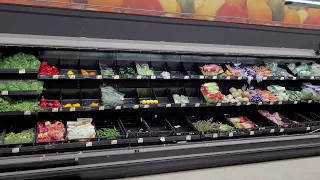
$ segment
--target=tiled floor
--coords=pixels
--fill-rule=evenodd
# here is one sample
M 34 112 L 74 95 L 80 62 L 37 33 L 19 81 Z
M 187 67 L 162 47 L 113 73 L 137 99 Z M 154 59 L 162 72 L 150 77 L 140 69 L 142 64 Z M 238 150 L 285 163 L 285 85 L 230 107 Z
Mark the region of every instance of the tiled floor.
M 277 161 L 262 163 L 235 166 L 207 169 L 190 171 L 173 173 L 150 176 L 130 178 L 127 178 L 127 180 L 235 180 L 246 180 L 250 179 L 257 180 L 314 180 L 319 179 L 320 171 L 319 164 L 320 166 L 320 157 L 311 157 L 313 158 L 295 159 L 291 160 Z

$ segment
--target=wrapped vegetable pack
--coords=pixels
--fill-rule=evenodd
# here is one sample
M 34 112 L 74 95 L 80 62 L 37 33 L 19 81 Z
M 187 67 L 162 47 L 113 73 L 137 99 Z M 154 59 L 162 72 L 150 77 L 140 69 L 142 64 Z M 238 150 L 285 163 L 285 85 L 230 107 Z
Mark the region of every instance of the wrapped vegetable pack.
M 299 76 L 320 76 L 320 64 L 314 63 L 313 63 L 309 65 L 305 63 L 301 63 L 301 65 L 297 66 L 293 63 L 290 63 L 289 65 L 288 63 L 288 67 L 293 73 L 298 75 Z
M 234 124 L 235 127 L 239 129 L 250 129 L 255 128 L 255 126 L 253 122 L 249 120 L 248 120 L 242 116 L 237 116 L 239 117 L 234 117 L 226 118 L 233 124 Z
M 193 123 L 194 126 L 197 130 L 198 131 L 203 134 L 203 133 L 215 131 L 232 131 L 235 129 L 227 124 L 220 123 L 214 122 L 213 123 L 213 118 L 212 118 L 208 120 L 200 120 L 196 122 Z
M 173 94 L 173 97 L 174 103 L 189 103 L 189 98 L 188 97 L 183 95 Z
M 281 101 L 297 101 L 301 100 L 301 92 L 299 91 L 294 91 L 286 90 L 286 88 L 281 86 L 275 85 L 270 85 L 272 86 L 268 86 L 267 89 L 276 95 L 278 100 Z
M 293 75 L 289 74 L 286 70 L 280 67 L 279 68 L 277 62 L 267 62 L 266 64 L 266 68 L 271 72 L 273 76 L 278 77 L 293 77 Z
M 52 123 L 49 121 L 45 121 L 43 122 L 39 122 L 37 126 L 37 131 L 38 135 L 37 138 L 37 142 L 49 142 L 64 141 L 65 133 L 65 127 L 63 123 L 59 121 L 55 121 Z
M 211 83 L 206 83 L 201 86 L 201 89 L 200 89 L 204 97 L 208 103 L 215 103 L 222 102 L 224 97 L 222 93 L 221 93 L 217 84 L 218 83 L 213 82 Z
M 200 67 L 200 69 L 203 74 L 204 75 L 211 76 L 215 76 L 220 74 L 224 72 L 221 66 L 213 64 L 209 64 L 207 65 L 202 66 L 204 67 Z
M 34 128 L 32 128 L 28 130 L 25 130 L 19 133 L 15 133 L 11 132 L 5 135 L 4 140 L 4 144 L 7 145 L 16 144 L 20 144 L 33 143 L 34 139 Z
M 320 100 L 320 86 L 309 84 L 311 83 L 304 83 L 302 84 L 301 99 L 308 100 Z
M 102 98 L 103 104 L 109 106 L 113 106 L 122 105 L 123 103 L 124 98 L 125 94 L 118 92 L 117 90 L 110 86 L 105 86 L 107 87 L 101 87 Z
M 282 120 L 278 112 L 276 112 L 272 114 L 265 110 L 258 110 L 259 113 L 264 116 L 270 120 L 274 123 L 280 126 L 286 125 L 285 124 Z
M 67 139 L 70 140 L 84 140 L 97 137 L 96 136 L 96 133 L 95 128 L 92 124 L 92 118 L 80 118 L 76 121 L 68 121 L 67 124 Z
M 100 69 L 101 73 L 101 75 L 107 76 L 111 76 L 115 75 L 114 70 L 113 69 L 108 67 L 107 65 L 103 64 L 99 64 Z

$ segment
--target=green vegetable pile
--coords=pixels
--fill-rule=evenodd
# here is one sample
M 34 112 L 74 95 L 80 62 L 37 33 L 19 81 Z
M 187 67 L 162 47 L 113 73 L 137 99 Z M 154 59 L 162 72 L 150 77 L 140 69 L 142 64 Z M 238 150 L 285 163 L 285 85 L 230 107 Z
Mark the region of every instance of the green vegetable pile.
M 38 112 L 40 108 L 39 106 L 39 102 L 37 101 L 13 101 L 10 97 L 6 97 L 2 96 L 4 97 L 0 97 L 0 112 L 20 111 L 30 110 L 28 111 L 32 112 Z
M 98 130 L 97 129 L 98 136 L 101 137 L 106 137 L 108 139 L 114 139 L 118 137 L 119 135 L 120 137 L 120 135 L 119 131 L 115 128 L 102 128 Z
M 213 122 L 213 121 L 212 117 L 210 120 L 200 120 L 192 124 L 194 125 L 194 126 L 197 130 L 198 131 L 202 133 L 214 131 L 233 131 L 234 129 L 234 128 L 226 124 L 219 123 Z
M 34 130 L 32 127 L 31 129 L 22 131 L 21 133 L 15 133 L 11 132 L 11 133 L 5 135 L 4 140 L 4 144 L 8 145 L 9 144 L 19 144 L 32 143 L 34 139 Z
M 42 93 L 43 89 L 43 82 L 39 81 L 24 81 L 18 80 L 20 81 L 12 81 L 4 82 L 0 83 L 0 90 L 14 91 L 19 90 L 34 90 L 38 92 L 39 94 Z
M 123 68 L 118 69 L 120 70 L 120 74 L 123 75 L 136 75 L 136 74 L 135 70 L 131 67 L 127 67 Z
M 9 56 L 0 61 L 0 68 L 6 68 L 23 69 L 39 69 L 40 65 L 40 62 L 34 55 L 21 53 L 18 53 L 11 56 Z

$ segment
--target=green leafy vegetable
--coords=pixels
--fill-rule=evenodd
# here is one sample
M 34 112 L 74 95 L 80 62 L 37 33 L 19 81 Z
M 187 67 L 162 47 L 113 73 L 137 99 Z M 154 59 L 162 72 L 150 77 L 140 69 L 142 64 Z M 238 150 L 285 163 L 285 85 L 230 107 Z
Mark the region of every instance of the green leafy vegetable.
M 12 132 L 5 135 L 4 140 L 4 144 L 17 144 L 32 143 L 34 139 L 34 130 L 32 127 L 31 129 L 22 131 L 21 133 L 14 133 Z
M 30 110 L 28 111 L 32 112 L 38 112 L 40 108 L 39 106 L 39 102 L 37 101 L 12 101 L 12 99 L 8 97 L 0 97 L 0 112 L 20 111 Z
M 102 128 L 98 130 L 97 129 L 98 136 L 101 137 L 105 137 L 109 139 L 114 139 L 118 137 L 119 135 L 120 137 L 120 135 L 119 131 L 115 128 Z
M 11 56 L 9 56 L 0 61 L 0 68 L 6 68 L 23 69 L 39 69 L 40 65 L 40 62 L 34 55 L 21 53 L 18 53 Z
M 39 81 L 23 81 L 19 80 L 21 81 L 12 81 L 0 83 L 0 90 L 14 91 L 19 90 L 34 90 L 38 92 L 40 94 L 43 90 L 43 82 Z

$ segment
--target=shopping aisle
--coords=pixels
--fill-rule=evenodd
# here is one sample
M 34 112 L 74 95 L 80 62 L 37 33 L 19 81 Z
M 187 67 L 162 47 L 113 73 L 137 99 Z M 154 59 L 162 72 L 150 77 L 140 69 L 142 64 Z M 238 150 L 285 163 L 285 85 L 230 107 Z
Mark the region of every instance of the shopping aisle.
M 190 171 L 174 173 L 158 175 L 141 177 L 131 178 L 125 178 L 128 180 L 193 180 L 197 179 L 206 180 L 235 180 L 233 179 L 242 180 L 254 179 L 257 180 L 313 180 L 318 179 L 319 175 L 319 171 L 320 157 L 313 157 L 309 158 L 288 160 L 269 162 L 235 166 L 207 169 Z

